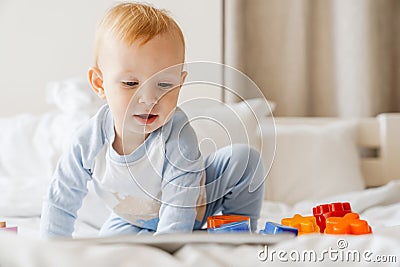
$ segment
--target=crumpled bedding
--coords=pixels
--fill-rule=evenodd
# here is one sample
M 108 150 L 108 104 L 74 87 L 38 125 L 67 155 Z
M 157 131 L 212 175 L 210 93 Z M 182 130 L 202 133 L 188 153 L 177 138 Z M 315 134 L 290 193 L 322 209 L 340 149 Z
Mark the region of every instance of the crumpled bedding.
M 359 213 L 362 219 L 367 220 L 373 229 L 373 234 L 359 236 L 339 235 L 325 235 L 319 234 L 305 235 L 271 245 L 238 245 L 207 243 L 200 244 L 194 243 L 186 243 L 179 249 L 172 254 L 156 247 L 140 244 L 135 244 L 134 237 L 128 242 L 119 242 L 117 237 L 115 242 L 105 243 L 101 238 L 64 240 L 39 240 L 35 234 L 38 229 L 39 218 L 6 218 L 8 222 L 17 224 L 20 228 L 20 235 L 15 235 L 4 233 L 0 233 L 0 266 L 98 266 L 237 266 L 274 266 L 291 263 L 295 266 L 307 266 L 311 263 L 306 260 L 293 261 L 289 256 L 309 250 L 313 250 L 320 257 L 324 250 L 337 251 L 338 256 L 353 250 L 361 254 L 359 261 L 354 262 L 355 258 L 348 259 L 337 257 L 329 258 L 327 254 L 318 265 L 363 266 L 367 263 L 371 266 L 400 266 L 400 179 L 381 187 L 315 200 L 302 201 L 293 206 L 276 202 L 265 202 L 258 227 L 262 227 L 266 220 L 278 222 L 284 217 L 293 216 L 296 212 L 305 215 L 311 215 L 312 207 L 318 204 L 342 201 L 350 201 L 353 211 Z M 89 225 L 83 226 L 86 222 L 79 222 L 82 232 L 88 231 L 94 233 L 96 229 Z M 245 237 L 238 235 L 231 236 L 236 242 Z M 276 256 L 279 251 L 286 255 L 280 259 Z M 373 262 L 385 259 L 397 262 Z M 170 240 L 176 242 L 174 235 L 169 235 Z M 269 253 L 275 251 L 274 257 Z M 266 248 L 269 254 L 265 254 Z

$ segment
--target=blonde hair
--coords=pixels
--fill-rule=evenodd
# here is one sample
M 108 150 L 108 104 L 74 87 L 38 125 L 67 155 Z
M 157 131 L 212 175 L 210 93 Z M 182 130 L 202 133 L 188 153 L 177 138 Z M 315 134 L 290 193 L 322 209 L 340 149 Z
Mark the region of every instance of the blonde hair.
M 97 29 L 95 40 L 95 62 L 97 67 L 98 60 L 98 56 L 103 36 L 108 34 L 124 42 L 128 45 L 132 45 L 137 40 L 142 39 L 141 44 L 144 44 L 159 34 L 168 33 L 177 33 L 183 45 L 183 51 L 185 51 L 185 42 L 183 34 L 180 28 L 173 18 L 169 15 L 167 11 L 162 9 L 158 9 L 152 6 L 145 4 L 133 2 L 125 2 L 119 4 L 108 10 L 99 25 Z

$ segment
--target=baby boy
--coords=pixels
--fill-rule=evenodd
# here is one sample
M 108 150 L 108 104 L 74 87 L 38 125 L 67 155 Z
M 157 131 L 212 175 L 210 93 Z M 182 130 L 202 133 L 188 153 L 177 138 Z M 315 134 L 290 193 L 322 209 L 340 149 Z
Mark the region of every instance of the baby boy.
M 107 103 L 84 125 L 75 134 L 69 149 L 65 151 L 58 163 L 49 189 L 43 205 L 41 224 L 41 235 L 47 237 L 72 235 L 77 214 L 87 193 L 87 182 L 92 182 L 97 193 L 109 208 L 111 214 L 100 230 L 101 236 L 128 234 L 190 232 L 203 227 L 208 217 L 217 213 L 245 215 L 251 217 L 251 229 L 255 232 L 260 212 L 264 190 L 262 185 L 252 192 L 248 189 L 252 179 L 262 180 L 264 171 L 257 151 L 245 145 L 233 145 L 220 149 L 204 158 L 199 151 L 197 137 L 185 114 L 177 105 L 178 96 L 187 74 L 183 69 L 185 53 L 185 44 L 182 32 L 177 24 L 166 12 L 144 4 L 134 3 L 121 3 L 108 11 L 98 27 L 95 43 L 95 66 L 87 71 L 92 90 Z

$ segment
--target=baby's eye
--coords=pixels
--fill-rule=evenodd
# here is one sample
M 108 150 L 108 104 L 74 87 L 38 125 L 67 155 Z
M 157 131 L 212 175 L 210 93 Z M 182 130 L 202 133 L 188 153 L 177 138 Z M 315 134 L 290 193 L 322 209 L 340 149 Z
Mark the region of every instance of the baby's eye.
M 140 83 L 133 81 L 125 81 L 127 82 L 122 82 L 122 84 L 128 87 L 134 87 L 138 85 Z
M 173 85 L 174 84 L 165 82 L 161 82 L 157 84 L 159 85 L 158 86 L 164 89 L 168 89 L 173 87 Z

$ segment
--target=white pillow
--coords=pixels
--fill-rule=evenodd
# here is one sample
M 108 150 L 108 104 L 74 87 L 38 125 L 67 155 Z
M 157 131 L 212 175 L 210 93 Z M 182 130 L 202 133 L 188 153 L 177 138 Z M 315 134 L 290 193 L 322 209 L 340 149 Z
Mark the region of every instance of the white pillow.
M 347 121 L 345 122 L 336 122 L 321 126 L 299 125 L 276 125 L 276 149 L 275 158 L 271 169 L 266 181 L 265 199 L 284 202 L 291 204 L 307 199 L 314 199 L 346 192 L 360 190 L 364 189 L 365 185 L 361 174 L 359 158 L 355 140 L 356 130 L 356 123 Z M 263 138 L 272 138 L 267 135 Z
M 62 152 L 70 142 L 70 138 L 75 130 L 85 121 L 89 119 L 89 115 L 82 113 L 78 116 L 74 116 L 70 114 L 65 114 L 57 111 L 39 115 L 32 115 L 26 114 L 0 119 L 0 127 L 2 130 L 0 133 L 0 175 L 19 176 L 33 175 L 38 176 L 48 176 L 52 174 L 59 157 Z
M 258 98 L 246 100 L 236 103 L 223 104 L 211 99 L 202 98 L 188 103 L 184 103 L 180 106 L 188 116 L 189 120 L 197 135 L 200 145 L 200 149 L 203 155 L 207 155 L 221 147 L 235 143 L 241 143 L 248 144 L 260 151 L 261 147 L 260 142 L 260 134 L 261 130 L 260 125 L 266 116 L 270 115 L 275 106 L 274 102 L 268 102 L 262 98 Z
M 63 113 L 56 111 L 37 116 L 25 114 L 0 119 L 0 157 L 0 216 L 39 216 L 41 211 L 42 199 L 49 185 L 57 162 L 62 152 L 69 145 L 72 134 L 83 122 L 89 119 L 89 116 L 83 113 L 78 116 Z
M 96 112 L 105 102 L 98 97 L 92 90 L 88 81 L 84 79 L 80 78 L 72 78 L 66 80 L 51 82 L 47 83 L 47 103 L 56 105 L 62 112 L 68 113 L 73 113 L 82 112 L 93 116 Z
M 47 189 L 50 182 L 49 177 L 31 175 L 7 176 L 0 175 L 0 218 L 4 217 L 21 216 L 25 217 L 32 216 L 39 216 L 41 211 L 42 199 Z

